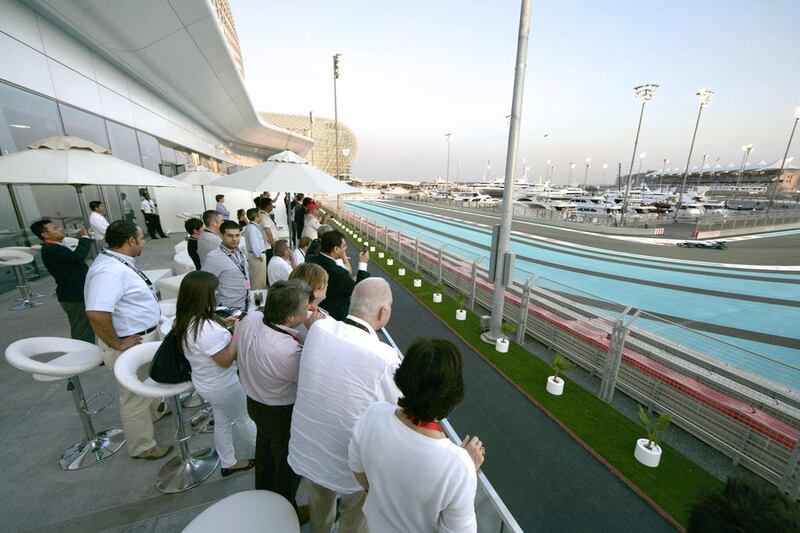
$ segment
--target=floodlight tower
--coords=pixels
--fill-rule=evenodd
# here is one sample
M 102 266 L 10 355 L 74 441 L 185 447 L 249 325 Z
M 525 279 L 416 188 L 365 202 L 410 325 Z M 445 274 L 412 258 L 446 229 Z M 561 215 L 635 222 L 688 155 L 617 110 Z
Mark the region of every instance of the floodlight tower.
M 741 146 L 744 152 L 742 162 L 740 168 L 739 174 L 733 196 L 734 200 L 737 197 L 741 182 L 743 178 L 743 173 L 750 155 L 754 147 L 753 143 Z
M 641 102 L 641 108 L 633 150 L 625 192 L 623 199 L 622 213 L 620 219 L 620 224 L 624 226 L 628 203 L 628 199 L 631 185 L 631 179 L 636 156 L 645 107 L 648 102 L 654 97 L 659 88 L 659 84 L 650 83 L 634 87 L 635 95 Z
M 675 207 L 674 220 L 677 221 L 680 208 L 682 204 L 683 197 L 690 168 L 690 164 L 699 124 L 703 109 L 711 103 L 714 93 L 712 90 L 702 89 L 697 94 L 699 101 L 699 107 L 696 122 L 685 169 L 681 188 Z
M 338 53 L 333 56 L 333 71 L 334 93 L 334 109 L 335 131 L 335 162 L 336 178 L 340 180 L 339 153 L 339 136 L 338 113 L 337 88 L 337 83 L 340 73 L 340 64 L 341 54 Z
M 583 187 L 585 190 L 586 184 L 587 186 L 588 173 L 591 161 L 591 158 L 587 157 L 585 160 L 585 171 L 584 178 Z
M 772 207 L 779 184 L 780 178 L 786 163 L 788 155 L 797 126 L 800 119 L 800 107 L 795 108 L 795 118 L 789 138 L 784 156 L 781 161 L 781 165 L 771 192 L 769 201 L 766 212 L 768 214 Z

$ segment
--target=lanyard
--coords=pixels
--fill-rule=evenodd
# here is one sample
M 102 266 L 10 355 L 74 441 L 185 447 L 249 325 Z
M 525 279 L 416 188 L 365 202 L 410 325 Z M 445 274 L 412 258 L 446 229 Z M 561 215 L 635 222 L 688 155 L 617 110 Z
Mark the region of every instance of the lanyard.
M 351 319 L 347 318 L 346 318 L 342 321 L 349 325 L 353 326 L 366 332 L 371 335 L 369 329 L 365 326 Z
M 236 252 L 231 253 L 224 245 L 220 245 L 220 249 L 226 254 L 237 267 L 243 275 L 247 282 L 248 275 L 244 266 L 244 262 L 242 259 L 241 262 L 237 256 L 236 258 Z
M 152 291 L 153 284 L 145 274 L 136 266 L 114 255 L 110 254 L 104 249 L 101 253 L 118 261 L 132 270 L 141 278 Z
M 433 421 L 424 421 L 410 415 L 407 415 L 412 424 L 416 426 L 421 428 L 443 432 L 440 423 Z
M 290 336 L 296 341 L 299 343 L 300 342 L 298 338 L 294 335 L 293 335 L 289 332 L 282 329 L 272 324 L 268 323 L 264 324 L 270 328 L 277 332 Z

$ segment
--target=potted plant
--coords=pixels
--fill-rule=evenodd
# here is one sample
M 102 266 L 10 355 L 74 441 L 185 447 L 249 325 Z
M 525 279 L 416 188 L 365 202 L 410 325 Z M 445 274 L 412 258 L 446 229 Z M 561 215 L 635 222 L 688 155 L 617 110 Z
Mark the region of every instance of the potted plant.
M 389 257 L 386 258 L 386 263 L 388 266 L 392 266 L 394 263 L 394 262 L 393 258 Z
M 441 303 L 442 301 L 442 295 L 444 287 L 441 283 L 436 283 L 434 286 L 434 292 L 432 296 L 432 301 L 435 303 Z
M 369 247 L 369 251 L 371 252 L 375 252 L 376 251 L 376 247 L 374 245 L 370 245 Z
M 663 413 L 655 419 L 651 419 L 640 404 L 639 409 L 638 416 L 647 434 L 647 438 L 638 439 L 636 445 L 634 456 L 639 462 L 648 467 L 654 468 L 659 466 L 662 450 L 658 443 L 657 435 L 665 429 L 671 423 L 671 415 L 667 413 Z
M 554 373 L 553 375 L 548 377 L 546 387 L 547 392 L 553 395 L 559 395 L 563 394 L 564 384 L 563 378 L 558 375 L 573 366 L 564 356 L 559 353 L 556 353 L 551 362 L 551 367 Z
M 422 279 L 418 277 L 413 280 L 413 286 L 416 288 L 420 288 L 422 285 Z
M 456 306 L 457 306 L 456 313 L 456 320 L 462 321 L 466 321 L 467 313 L 464 307 L 464 297 L 461 293 L 457 293 L 455 298 Z
M 516 330 L 516 326 L 510 323 L 503 323 L 501 327 L 502 335 L 495 342 L 495 348 L 497 352 L 503 353 L 507 353 L 510 345 L 509 336 L 513 334 Z
M 383 259 L 385 257 L 385 253 L 383 251 L 379 251 L 378 254 L 378 258 Z
M 398 275 L 401 276 L 405 276 L 406 272 L 406 270 L 404 267 L 400 267 L 398 270 Z

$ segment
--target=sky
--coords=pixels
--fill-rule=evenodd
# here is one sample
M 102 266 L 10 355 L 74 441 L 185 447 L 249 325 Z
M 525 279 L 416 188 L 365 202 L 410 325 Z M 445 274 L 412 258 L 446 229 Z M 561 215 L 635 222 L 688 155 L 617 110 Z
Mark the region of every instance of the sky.
M 567 183 L 570 161 L 576 164 L 572 182 L 583 180 L 586 158 L 591 158 L 587 183 L 611 183 L 621 162 L 624 176 L 630 164 L 640 108 L 632 87 L 645 83 L 659 83 L 660 89 L 645 111 L 637 156 L 646 152 L 642 169 L 661 169 L 665 157 L 670 168 L 685 167 L 698 108 L 697 91 L 705 87 L 716 92 L 712 104 L 703 111 L 691 166 L 699 165 L 705 153 L 710 164 L 741 164 L 743 144 L 754 144 L 751 161 L 775 161 L 783 156 L 800 99 L 800 0 L 674 0 L 659 3 L 624 0 L 534 0 L 521 119 L 521 132 L 515 175 L 521 175 L 524 157 L 531 182 L 545 176 L 548 158 L 555 167 L 552 182 Z M 479 180 L 488 174 L 493 178 L 504 176 L 521 2 L 512 0 L 336 1 L 265 2 L 261 0 L 230 0 L 243 55 L 246 84 L 256 110 L 334 117 L 332 55 L 342 53 L 340 78 L 337 83 L 339 120 L 354 131 L 360 146 L 351 173 L 368 180 L 430 180 L 447 174 L 447 133 L 451 133 L 450 179 Z M 800 155 L 800 138 L 796 138 L 789 156 Z

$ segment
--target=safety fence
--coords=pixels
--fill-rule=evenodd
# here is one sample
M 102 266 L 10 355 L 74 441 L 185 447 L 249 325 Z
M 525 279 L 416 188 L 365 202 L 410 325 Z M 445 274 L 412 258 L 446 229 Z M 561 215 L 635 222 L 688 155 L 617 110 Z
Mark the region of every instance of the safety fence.
M 505 291 L 504 320 L 517 325 L 517 342 L 523 342 L 526 335 L 561 353 L 600 380 L 599 398 L 611 403 L 615 390 L 621 391 L 651 410 L 671 413 L 675 424 L 757 474 L 797 497 L 800 490 L 800 396 L 797 390 L 800 379 L 800 367 L 753 352 L 641 310 L 629 308 L 530 272 L 526 280 L 516 279 Z M 399 262 L 463 295 L 472 310 L 490 309 L 494 288 L 487 271 L 488 258 L 452 244 L 388 227 L 344 209 L 339 216 L 397 258 Z
M 745 233 L 749 230 L 760 231 L 767 229 L 779 229 L 793 227 L 800 227 L 800 210 L 794 209 L 787 211 L 778 211 L 768 214 L 736 214 L 724 217 L 708 217 L 698 221 L 693 234 L 698 238 L 705 238 L 723 236 L 727 234 L 736 234 Z

